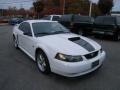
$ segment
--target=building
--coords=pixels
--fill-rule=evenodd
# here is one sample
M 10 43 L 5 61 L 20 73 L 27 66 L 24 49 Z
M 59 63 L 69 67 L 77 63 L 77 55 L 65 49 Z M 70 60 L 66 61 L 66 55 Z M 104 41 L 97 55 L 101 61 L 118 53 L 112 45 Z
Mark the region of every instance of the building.
M 120 11 L 115 11 L 111 12 L 111 15 L 114 16 L 120 16 Z

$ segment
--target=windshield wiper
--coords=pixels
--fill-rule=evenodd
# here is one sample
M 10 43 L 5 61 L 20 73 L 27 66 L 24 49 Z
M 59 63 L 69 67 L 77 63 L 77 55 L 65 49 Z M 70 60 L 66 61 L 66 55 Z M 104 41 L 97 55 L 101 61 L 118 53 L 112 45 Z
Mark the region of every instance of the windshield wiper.
M 37 33 L 34 35 L 48 35 L 52 33 L 42 32 L 41 33 Z
M 69 33 L 71 32 L 60 31 L 56 31 L 51 33 L 55 34 L 64 33 Z

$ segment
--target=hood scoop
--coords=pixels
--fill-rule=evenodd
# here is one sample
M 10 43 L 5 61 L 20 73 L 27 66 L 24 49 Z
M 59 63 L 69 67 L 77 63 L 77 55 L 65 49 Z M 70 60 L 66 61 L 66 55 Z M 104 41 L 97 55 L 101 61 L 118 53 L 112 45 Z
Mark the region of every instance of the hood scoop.
M 76 41 L 80 40 L 80 37 L 73 37 L 68 39 L 68 40 L 72 41 Z

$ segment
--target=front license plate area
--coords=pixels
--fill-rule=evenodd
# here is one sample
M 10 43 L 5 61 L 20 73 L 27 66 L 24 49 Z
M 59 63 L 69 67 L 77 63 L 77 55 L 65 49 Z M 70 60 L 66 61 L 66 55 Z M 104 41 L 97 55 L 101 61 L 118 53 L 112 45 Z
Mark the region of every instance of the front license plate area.
M 92 63 L 92 68 L 93 68 L 99 65 L 99 60 Z

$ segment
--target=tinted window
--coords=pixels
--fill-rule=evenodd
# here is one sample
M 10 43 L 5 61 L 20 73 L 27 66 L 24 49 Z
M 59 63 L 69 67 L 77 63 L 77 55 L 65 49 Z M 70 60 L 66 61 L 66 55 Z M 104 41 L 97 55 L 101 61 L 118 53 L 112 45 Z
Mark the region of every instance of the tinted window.
M 27 33 L 31 34 L 31 28 L 29 23 L 25 22 L 21 24 L 20 23 L 19 29 L 25 33 Z
M 61 18 L 59 16 L 53 16 L 53 21 L 57 21 Z
M 60 21 L 71 22 L 73 18 L 73 15 L 63 15 L 60 19 Z
M 44 20 L 50 20 L 51 18 L 51 16 L 47 16 L 42 18 Z
M 11 20 L 15 21 L 19 19 L 17 18 L 12 18 Z
M 90 22 L 88 23 L 93 22 L 93 18 L 92 17 L 84 16 L 75 15 L 74 18 L 74 22 Z
M 117 17 L 117 22 L 120 26 L 120 17 Z
M 24 23 L 22 23 L 21 25 L 20 23 L 19 29 L 24 32 Z
M 36 36 L 40 34 L 53 34 L 57 32 L 65 33 L 70 31 L 64 27 L 60 24 L 56 22 L 39 22 L 37 23 L 33 23 L 32 25 L 34 33 Z
M 103 24 L 103 17 L 98 17 L 96 18 L 94 23 L 97 24 Z
M 115 23 L 115 18 L 113 17 L 104 17 L 103 22 L 103 24 L 108 25 L 116 24 Z

